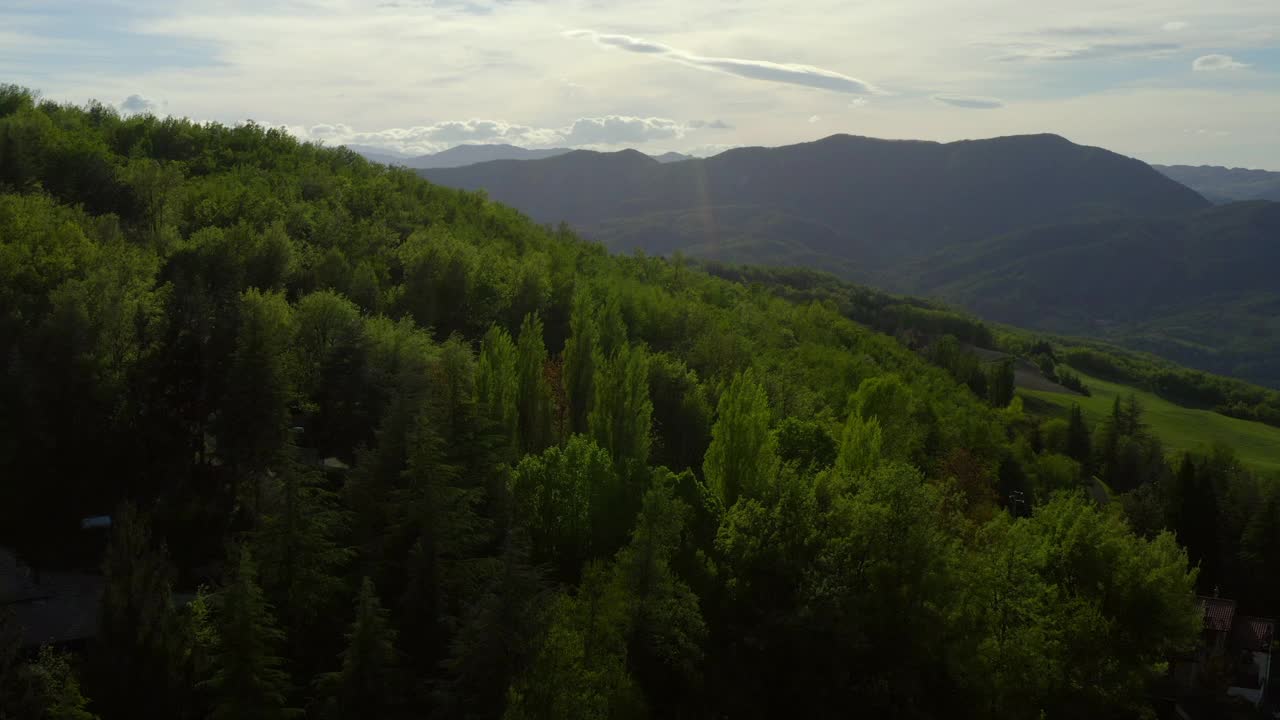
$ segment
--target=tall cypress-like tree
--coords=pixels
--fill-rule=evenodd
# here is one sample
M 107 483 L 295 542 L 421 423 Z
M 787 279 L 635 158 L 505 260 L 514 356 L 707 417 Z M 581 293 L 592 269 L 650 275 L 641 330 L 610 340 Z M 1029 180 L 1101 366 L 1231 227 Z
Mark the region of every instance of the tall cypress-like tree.
M 545 372 L 548 357 L 543 338 L 543 324 L 537 314 L 527 316 L 522 324 L 516 351 L 517 398 L 517 445 L 521 453 L 539 452 L 553 443 L 553 413 L 551 389 L 546 379 Z
M 704 474 L 708 484 L 717 494 L 727 508 L 741 496 L 760 497 L 774 480 L 779 463 L 774 439 L 769 431 L 770 411 L 768 398 L 763 387 L 756 380 L 753 371 L 749 370 L 736 376 L 721 398 L 718 407 L 718 418 L 712 430 L 712 441 L 704 461 Z
M 486 418 L 505 435 L 511 439 L 511 445 L 515 447 L 518 422 L 518 394 L 520 387 L 517 372 L 517 356 L 515 344 L 505 329 L 494 324 L 482 339 L 475 380 L 477 401 L 481 415 Z
M 648 460 L 651 443 L 651 429 L 653 406 L 649 393 L 647 355 L 643 348 L 625 345 L 600 366 L 595 385 L 595 392 L 588 422 L 592 435 L 600 446 L 606 449 L 621 469 L 631 463 L 642 467 Z
M 257 582 L 257 569 L 248 548 L 241 548 L 230 583 L 219 593 L 214 623 L 216 635 L 210 659 L 211 675 L 203 684 L 211 699 L 211 720 L 278 720 L 296 716 L 298 712 L 288 707 L 289 677 L 283 668 L 284 660 L 278 653 L 285 639 Z
M 572 433 L 583 433 L 587 431 L 588 416 L 593 404 L 593 391 L 597 371 L 596 362 L 599 351 L 598 335 L 593 304 L 589 291 L 580 287 L 574 294 L 570 322 L 570 335 L 564 348 L 564 386 L 569 409 L 569 428 Z

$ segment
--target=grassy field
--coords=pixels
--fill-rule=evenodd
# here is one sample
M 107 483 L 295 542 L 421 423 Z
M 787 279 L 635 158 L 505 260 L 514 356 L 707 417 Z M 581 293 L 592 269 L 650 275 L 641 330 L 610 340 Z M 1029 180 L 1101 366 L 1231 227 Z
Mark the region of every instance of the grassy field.
M 1058 393 L 1023 389 L 1018 390 L 1026 399 L 1029 412 L 1039 409 L 1052 412 L 1055 406 L 1066 410 L 1073 403 L 1079 403 L 1091 425 L 1108 416 L 1117 395 L 1124 396 L 1135 392 L 1145 410 L 1145 420 L 1171 453 L 1187 450 L 1206 449 L 1219 441 L 1233 447 L 1243 463 L 1257 470 L 1272 474 L 1280 474 L 1280 428 L 1228 417 L 1209 411 L 1181 407 L 1148 392 L 1087 376 L 1081 373 L 1081 377 L 1092 391 L 1091 398 Z

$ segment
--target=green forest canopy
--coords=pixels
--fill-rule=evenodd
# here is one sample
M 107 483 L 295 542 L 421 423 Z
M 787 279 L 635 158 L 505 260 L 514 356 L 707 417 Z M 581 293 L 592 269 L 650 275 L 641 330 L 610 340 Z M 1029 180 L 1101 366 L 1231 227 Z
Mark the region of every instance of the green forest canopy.
M 1023 412 L 1001 367 L 977 391 L 890 338 L 851 321 L 829 302 L 797 302 L 666 259 L 616 256 L 497 204 L 253 124 L 231 127 L 40 102 L 27 90 L 0 89 L 0 447 L 0 537 L 38 568 L 86 561 L 70 552 L 79 517 L 116 507 L 97 637 L 72 664 L 50 652 L 23 664 L 0 642 L 0 713 L 58 712 L 77 717 L 503 717 L 507 718 L 844 716 L 852 707 L 888 717 L 1120 717 L 1145 706 L 1147 683 L 1199 635 L 1194 588 L 1216 583 L 1250 608 L 1275 607 L 1278 548 L 1264 526 L 1277 497 L 1224 451 L 1171 467 L 1134 402 L 1089 429 L 1079 417 L 1043 426 Z M 1079 489 L 1095 473 L 1125 497 L 1101 511 Z M 1014 490 L 1028 501 L 1012 515 L 1002 505 Z M 193 602 L 174 602 L 172 592 L 200 587 Z

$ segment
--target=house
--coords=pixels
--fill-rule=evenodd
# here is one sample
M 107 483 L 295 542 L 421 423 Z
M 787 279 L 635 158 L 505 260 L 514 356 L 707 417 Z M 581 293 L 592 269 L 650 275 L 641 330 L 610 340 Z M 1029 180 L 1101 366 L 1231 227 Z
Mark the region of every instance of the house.
M 1228 645 L 1228 659 L 1232 684 L 1228 689 L 1228 696 L 1242 698 L 1258 708 L 1264 701 L 1271 669 L 1272 646 L 1275 633 L 1275 622 L 1269 619 L 1241 616 L 1235 619 Z
M 1267 698 L 1273 645 L 1275 638 L 1276 620 L 1244 615 L 1237 612 L 1236 601 L 1215 596 L 1198 596 L 1203 622 L 1201 641 L 1196 650 L 1175 660 L 1173 667 L 1174 680 L 1184 695 L 1212 693 L 1221 694 L 1261 707 Z

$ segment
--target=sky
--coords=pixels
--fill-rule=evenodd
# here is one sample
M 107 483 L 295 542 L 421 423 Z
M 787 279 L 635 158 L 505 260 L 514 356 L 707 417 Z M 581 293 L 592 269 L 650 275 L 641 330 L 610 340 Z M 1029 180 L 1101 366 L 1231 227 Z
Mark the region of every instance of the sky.
M 575 147 L 711 154 L 733 146 L 801 143 L 837 133 L 944 141 L 1046 131 L 1157 163 L 1208 164 L 1280 170 L 1280 0 L 850 0 L 357 0 L 0 0 L 0 80 L 39 89 L 48 98 L 79 103 L 95 98 L 129 113 L 144 112 L 231 123 L 249 120 L 283 126 L 304 139 L 423 155 L 462 143 L 507 143 L 529 147 Z

